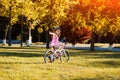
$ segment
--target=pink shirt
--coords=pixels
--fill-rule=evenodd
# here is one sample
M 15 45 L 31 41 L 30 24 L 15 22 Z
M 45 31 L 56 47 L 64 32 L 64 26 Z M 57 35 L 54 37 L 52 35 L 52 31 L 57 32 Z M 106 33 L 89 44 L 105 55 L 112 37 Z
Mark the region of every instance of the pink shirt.
M 59 37 L 57 35 L 53 35 L 52 39 L 51 46 L 58 46 L 58 44 L 59 40 L 58 42 Z

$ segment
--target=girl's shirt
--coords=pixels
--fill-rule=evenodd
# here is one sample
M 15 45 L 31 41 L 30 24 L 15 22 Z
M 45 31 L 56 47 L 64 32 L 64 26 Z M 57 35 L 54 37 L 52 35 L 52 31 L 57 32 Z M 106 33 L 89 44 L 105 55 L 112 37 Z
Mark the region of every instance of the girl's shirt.
M 59 41 L 58 42 L 59 37 L 57 35 L 53 35 L 52 39 L 52 43 L 58 43 Z

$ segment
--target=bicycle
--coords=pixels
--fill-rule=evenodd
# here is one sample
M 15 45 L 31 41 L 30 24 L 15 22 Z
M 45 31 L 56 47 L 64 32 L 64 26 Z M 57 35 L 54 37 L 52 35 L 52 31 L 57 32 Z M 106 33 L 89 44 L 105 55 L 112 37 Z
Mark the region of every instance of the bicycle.
M 69 51 L 63 48 L 62 49 L 58 49 L 54 50 L 54 52 L 51 50 L 47 50 L 44 54 L 44 59 L 45 63 L 51 63 L 55 61 L 55 59 L 60 59 L 60 62 L 68 62 L 70 58 L 70 54 Z

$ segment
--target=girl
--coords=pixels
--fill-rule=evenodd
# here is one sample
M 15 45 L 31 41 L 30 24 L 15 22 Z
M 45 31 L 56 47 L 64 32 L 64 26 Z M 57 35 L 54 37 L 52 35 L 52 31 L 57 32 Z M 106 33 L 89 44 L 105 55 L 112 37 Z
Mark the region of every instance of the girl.
M 59 38 L 61 34 L 61 32 L 60 27 L 56 27 L 55 29 L 55 33 L 50 32 L 49 34 L 52 35 L 51 48 L 53 53 L 55 49 L 55 47 L 59 47 L 59 50 L 63 48 L 64 47 L 63 43 L 59 42 Z M 55 61 L 54 60 L 52 53 L 49 57 L 50 61 L 51 62 Z M 57 59 L 58 57 L 60 54 L 61 53 L 57 53 L 56 56 Z
M 61 32 L 60 27 L 56 27 L 55 29 L 55 33 L 50 32 L 51 36 L 52 35 L 51 47 L 52 51 L 54 51 L 56 46 L 57 48 L 59 45 L 59 48 L 61 48 L 61 44 L 59 43 L 59 39 Z

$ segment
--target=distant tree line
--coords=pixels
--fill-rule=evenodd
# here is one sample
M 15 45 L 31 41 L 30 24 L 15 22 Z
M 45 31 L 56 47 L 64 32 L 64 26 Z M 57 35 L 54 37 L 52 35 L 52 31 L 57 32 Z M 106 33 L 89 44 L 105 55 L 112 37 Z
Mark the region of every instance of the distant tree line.
M 62 33 L 61 38 L 66 37 L 67 41 L 72 43 L 75 44 L 79 42 L 80 43 L 90 43 L 91 37 L 90 38 L 91 34 L 91 31 L 89 29 L 82 27 L 84 28 L 80 29 L 77 28 L 73 31 L 75 32 L 70 32 L 72 29 L 69 25 L 65 24 L 64 26 L 60 26 L 61 28 Z M 120 35 L 114 36 L 113 34 L 109 33 L 108 32 L 107 36 L 102 36 L 98 34 L 95 34 L 95 43 L 107 43 L 111 42 L 116 43 L 120 43 Z M 32 32 L 31 30 L 32 36 L 32 41 L 35 42 L 46 42 L 46 32 L 43 26 L 42 30 L 43 28 L 43 32 L 41 33 L 39 33 L 37 29 L 38 29 L 37 25 L 34 30 L 33 28 Z M 17 23 L 12 26 L 12 32 L 11 30 L 12 34 L 12 40 L 18 40 L 20 39 L 21 29 L 21 24 Z M 26 27 L 24 27 L 23 32 L 23 37 L 24 35 L 23 39 L 24 43 L 26 41 L 28 36 L 27 37 L 28 28 Z M 2 40 L 4 38 L 5 30 L 0 27 L 0 39 Z M 4 23 L 0 23 L 2 27 L 3 24 Z M 80 34 L 81 36 L 81 38 L 77 38 L 79 37 Z M 1 17 L 0 19 L 1 21 Z M 75 38 L 76 36 L 76 40 Z M 8 37 L 7 38 L 8 40 Z M 80 39 L 82 40 L 79 40 Z
M 6 38 L 10 39 L 9 40 L 9 44 L 11 44 L 11 39 L 20 39 L 21 41 L 21 47 L 22 45 L 22 41 L 25 41 L 25 38 L 29 44 L 32 38 L 33 43 L 34 41 L 43 41 L 47 42 L 47 47 L 49 47 L 49 43 L 50 39 L 49 35 L 49 31 L 53 31 L 54 27 L 57 25 L 61 26 L 62 32 L 62 37 L 66 37 L 67 41 L 73 44 L 80 43 L 91 43 L 91 50 L 94 50 L 94 43 L 98 42 L 102 42 L 106 43 L 107 42 L 111 45 L 114 43 L 119 43 L 120 25 L 120 1 L 118 0 L 1 0 L 0 7 L 0 33 L 0 37 L 5 43 Z

